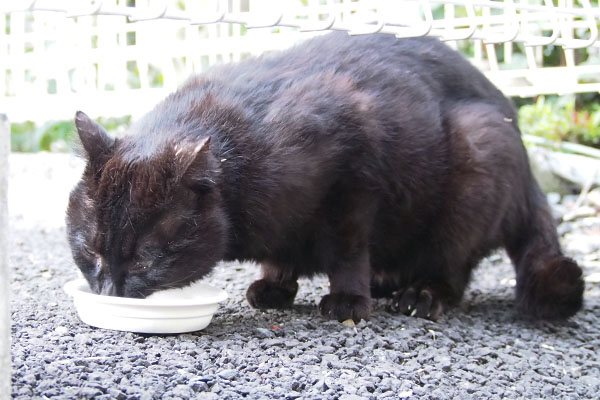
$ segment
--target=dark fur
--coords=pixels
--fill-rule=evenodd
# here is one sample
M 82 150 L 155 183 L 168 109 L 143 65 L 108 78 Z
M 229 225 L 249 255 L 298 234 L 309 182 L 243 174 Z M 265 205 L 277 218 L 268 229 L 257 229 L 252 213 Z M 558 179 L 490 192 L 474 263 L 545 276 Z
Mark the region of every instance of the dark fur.
M 215 69 L 188 82 L 132 127 L 127 138 L 113 140 L 82 112 L 77 114 L 76 125 L 89 161 L 82 180 L 72 193 L 67 216 L 68 234 L 75 260 L 96 292 L 135 297 L 145 296 L 161 288 L 182 286 L 207 274 L 218 260 L 251 259 L 262 263 L 263 278 L 251 285 L 246 296 L 252 306 L 260 308 L 287 307 L 293 303 L 299 277 L 323 273 L 329 275 L 330 292 L 319 305 L 324 316 L 340 320 L 369 318 L 371 294 L 393 296 L 396 310 L 436 320 L 445 307 L 460 300 L 475 265 L 492 250 L 504 246 L 514 262 L 517 274 L 517 300 L 522 310 L 539 318 L 569 317 L 582 306 L 583 283 L 578 265 L 562 255 L 546 201 L 531 174 L 513 108 L 498 90 L 457 53 L 432 38 L 400 39 L 384 35 L 352 37 L 334 32 L 278 54 Z

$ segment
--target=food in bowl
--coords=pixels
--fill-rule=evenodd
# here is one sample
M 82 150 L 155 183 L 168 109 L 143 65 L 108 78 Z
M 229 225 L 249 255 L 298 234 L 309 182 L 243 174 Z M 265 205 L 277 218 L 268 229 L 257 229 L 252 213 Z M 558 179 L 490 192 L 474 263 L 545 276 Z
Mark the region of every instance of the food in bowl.
M 183 288 L 169 289 L 157 292 L 143 299 L 100 295 L 93 293 L 85 279 L 77 279 L 67 283 L 64 288 L 67 293 L 73 297 L 75 307 L 81 320 L 86 324 L 100 328 L 141 333 L 148 333 L 169 334 L 196 331 L 206 328 L 210 323 L 219 303 L 227 299 L 227 293 L 223 290 L 201 282 L 196 282 Z

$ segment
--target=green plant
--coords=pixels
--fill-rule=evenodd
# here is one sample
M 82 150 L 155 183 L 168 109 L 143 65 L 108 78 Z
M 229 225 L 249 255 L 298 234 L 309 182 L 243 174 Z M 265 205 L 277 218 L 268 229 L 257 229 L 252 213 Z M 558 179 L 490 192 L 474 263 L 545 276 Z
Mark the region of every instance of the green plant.
M 60 121 L 54 121 L 38 126 L 33 122 L 29 121 L 22 123 L 15 123 L 11 124 L 11 150 L 15 152 L 34 152 L 41 151 L 66 152 L 73 149 L 73 144 L 77 140 L 75 128 L 72 120 L 64 120 Z M 114 118 L 98 118 L 98 122 L 108 131 L 115 135 L 117 135 L 129 125 L 131 117 L 129 116 Z
M 75 138 L 75 128 L 72 121 L 60 121 L 56 122 L 51 122 L 44 125 L 39 129 L 38 138 L 39 136 L 39 149 L 45 151 L 68 151 Z
M 523 133 L 537 136 L 557 141 L 567 141 L 600 148 L 600 104 L 593 103 L 578 110 L 574 96 L 565 96 L 548 99 L 541 95 L 534 104 L 526 105 L 519 108 L 519 119 L 520 127 Z
M 118 133 L 126 128 L 130 124 L 131 120 L 131 116 L 127 116 L 119 117 L 98 117 L 97 122 L 105 128 L 109 132 L 114 133 Z
M 39 146 L 35 137 L 35 125 L 32 121 L 27 121 L 22 123 L 15 123 L 11 124 L 11 151 L 18 152 L 30 152 L 39 150 Z

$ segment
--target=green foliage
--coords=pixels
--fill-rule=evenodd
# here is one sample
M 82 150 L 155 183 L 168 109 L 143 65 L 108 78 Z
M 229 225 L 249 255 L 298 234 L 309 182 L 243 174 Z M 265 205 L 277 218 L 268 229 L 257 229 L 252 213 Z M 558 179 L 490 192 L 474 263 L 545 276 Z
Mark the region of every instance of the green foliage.
M 16 124 L 16 123 L 11 124 L 11 150 L 17 152 L 30 152 L 39 150 L 39 145 L 35 139 L 35 124 L 30 121 L 25 122 Z
M 149 86 L 153 88 L 158 87 L 163 87 L 164 85 L 164 76 L 161 70 L 151 64 L 148 65 Z
M 98 117 L 97 122 L 105 128 L 109 132 L 116 134 L 125 129 L 131 122 L 131 116 L 125 116 L 121 117 Z
M 534 104 L 522 106 L 519 110 L 519 119 L 520 127 L 523 133 L 538 136 L 557 141 L 567 141 L 600 148 L 600 104 L 592 103 L 578 110 L 574 96 L 566 96 L 547 99 L 541 95 Z
M 40 126 L 30 121 L 11 125 L 11 150 L 15 152 L 35 152 L 40 151 L 67 152 L 73 149 L 73 144 L 77 139 L 76 131 L 72 120 L 64 121 L 53 121 Z M 98 118 L 98 122 L 108 131 L 114 134 L 122 130 L 129 125 L 131 116 L 116 118 Z
M 68 151 L 71 147 L 70 145 L 73 141 L 75 137 L 75 129 L 73 121 L 60 121 L 58 122 L 52 122 L 42 126 L 39 135 L 39 149 L 45 151 Z

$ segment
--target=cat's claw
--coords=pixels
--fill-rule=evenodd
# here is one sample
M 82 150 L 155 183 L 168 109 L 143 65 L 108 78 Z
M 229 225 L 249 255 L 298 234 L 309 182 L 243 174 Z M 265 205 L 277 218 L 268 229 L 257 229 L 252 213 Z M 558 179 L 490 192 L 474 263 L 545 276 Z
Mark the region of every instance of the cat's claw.
M 440 317 L 444 310 L 445 304 L 431 287 L 423 287 L 419 289 L 412 286 L 403 291 L 395 294 L 390 307 L 391 311 L 421 318 L 429 319 L 435 321 Z

